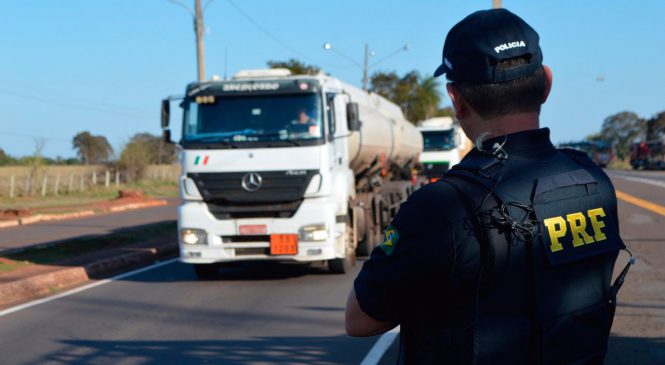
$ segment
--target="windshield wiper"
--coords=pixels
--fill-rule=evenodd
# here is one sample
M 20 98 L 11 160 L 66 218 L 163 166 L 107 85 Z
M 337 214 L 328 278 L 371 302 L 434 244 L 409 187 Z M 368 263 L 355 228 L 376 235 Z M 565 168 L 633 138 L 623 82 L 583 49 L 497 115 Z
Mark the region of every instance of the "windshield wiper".
M 270 141 L 273 142 L 283 142 L 288 143 L 294 146 L 301 146 L 303 145 L 299 142 L 295 140 L 291 139 L 278 139 L 280 140 Z
M 225 141 L 218 138 L 220 137 L 214 137 L 202 137 L 184 141 L 187 143 L 196 144 L 201 143 L 203 144 L 203 148 L 207 149 L 211 149 L 216 148 L 220 145 L 231 148 L 238 148 L 238 146 L 230 141 Z

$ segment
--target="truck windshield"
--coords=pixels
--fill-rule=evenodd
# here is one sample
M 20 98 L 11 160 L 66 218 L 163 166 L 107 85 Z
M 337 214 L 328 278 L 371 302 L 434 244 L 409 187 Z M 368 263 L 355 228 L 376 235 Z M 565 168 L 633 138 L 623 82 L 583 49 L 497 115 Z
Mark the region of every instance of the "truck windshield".
M 455 148 L 455 144 L 453 132 L 453 128 L 449 130 L 437 131 L 422 131 L 424 143 L 424 151 L 446 151 L 451 150 Z
M 203 98 L 207 103 L 197 103 L 192 99 L 185 106 L 185 117 L 182 145 L 214 144 L 219 146 L 232 148 L 265 146 L 269 147 L 311 145 L 322 140 L 321 103 L 319 94 L 299 94 L 297 95 L 259 95 L 227 96 L 215 97 L 214 102 L 210 103 L 211 98 Z

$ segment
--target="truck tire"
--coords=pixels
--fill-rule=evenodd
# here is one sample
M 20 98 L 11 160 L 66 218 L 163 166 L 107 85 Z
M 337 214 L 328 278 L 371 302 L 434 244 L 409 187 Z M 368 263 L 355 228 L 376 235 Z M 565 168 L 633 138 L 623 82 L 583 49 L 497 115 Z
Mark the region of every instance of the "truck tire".
M 330 272 L 334 274 L 344 274 L 348 271 L 351 266 L 350 258 L 346 257 L 348 258 L 339 258 L 328 260 L 328 267 Z
M 213 280 L 219 278 L 220 274 L 219 271 L 221 266 L 217 264 L 193 264 L 192 266 L 197 277 L 202 280 Z
M 348 246 L 346 248 L 346 257 L 328 260 L 328 268 L 331 273 L 336 274 L 343 274 L 347 272 L 352 266 L 355 266 L 356 258 L 356 252 L 352 247 Z M 348 223 L 346 227 L 347 243 L 352 239 L 353 231 Z
M 377 227 L 374 223 L 374 215 L 373 210 L 370 209 L 364 212 L 364 223 L 365 225 L 364 230 L 365 234 L 363 239 L 359 240 L 356 251 L 357 256 L 361 256 L 362 257 L 370 255 L 374 248 L 378 244 L 377 231 Z

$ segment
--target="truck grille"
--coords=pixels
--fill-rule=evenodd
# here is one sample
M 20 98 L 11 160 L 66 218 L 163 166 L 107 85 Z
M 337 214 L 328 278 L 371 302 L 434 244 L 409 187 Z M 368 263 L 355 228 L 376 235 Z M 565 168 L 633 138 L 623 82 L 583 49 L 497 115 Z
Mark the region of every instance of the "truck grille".
M 194 181 L 208 207 L 209 211 L 218 219 L 224 219 L 262 217 L 284 218 L 293 216 L 301 203 L 305 192 L 312 178 L 317 174 L 317 170 L 300 170 L 296 171 L 259 171 L 251 173 L 260 175 L 260 186 L 254 191 L 249 191 L 243 187 L 243 178 L 247 177 L 248 173 L 244 172 L 216 173 L 191 173 L 187 176 Z

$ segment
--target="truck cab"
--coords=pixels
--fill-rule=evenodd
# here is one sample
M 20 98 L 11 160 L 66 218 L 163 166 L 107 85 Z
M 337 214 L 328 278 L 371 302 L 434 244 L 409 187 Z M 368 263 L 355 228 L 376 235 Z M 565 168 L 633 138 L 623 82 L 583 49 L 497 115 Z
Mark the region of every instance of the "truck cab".
M 365 211 L 358 200 L 371 184 L 368 179 L 373 179 L 381 171 L 379 150 L 373 162 L 361 157 L 363 130 L 360 119 L 363 114 L 369 127 L 378 104 L 370 105 L 367 94 L 326 75 L 290 75 L 286 69 L 240 71 L 232 80 L 188 84 L 181 104 L 184 113 L 180 143 L 181 149 L 180 204 L 178 208 L 178 224 L 181 261 L 194 265 L 198 277 L 208 278 L 217 274 L 220 266 L 226 262 L 265 260 L 306 262 L 325 261 L 333 272 L 345 272 L 353 260 L 358 240 L 364 240 L 365 227 L 354 229 L 354 225 L 364 224 Z M 169 121 L 162 121 L 166 137 L 170 136 Z M 168 100 L 163 107 L 163 117 L 168 118 Z

